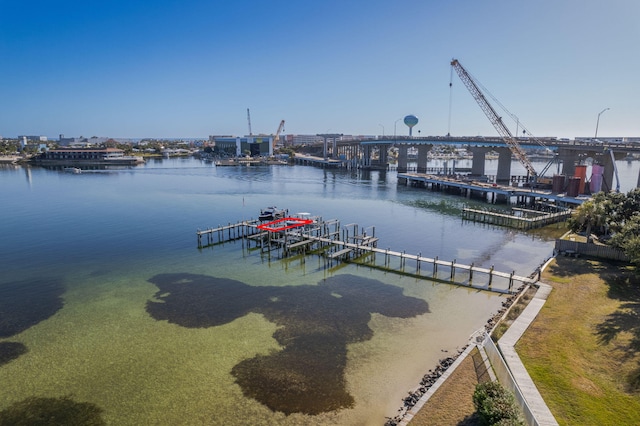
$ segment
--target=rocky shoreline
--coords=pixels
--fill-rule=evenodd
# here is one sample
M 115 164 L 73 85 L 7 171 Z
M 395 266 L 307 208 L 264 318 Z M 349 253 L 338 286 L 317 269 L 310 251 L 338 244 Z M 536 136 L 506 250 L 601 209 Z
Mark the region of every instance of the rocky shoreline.
M 384 425 L 387 426 L 396 426 L 400 424 L 406 415 L 408 411 L 412 409 L 454 363 L 463 352 L 468 348 L 469 344 L 467 344 L 454 355 L 440 359 L 437 366 L 432 370 L 430 369 L 422 378 L 419 385 L 415 390 L 408 392 L 408 396 L 402 400 L 403 406 L 398 410 L 398 414 L 392 418 L 388 418 Z M 516 293 L 510 296 L 503 302 L 501 307 L 498 312 L 489 318 L 484 325 L 484 329 L 486 333 L 490 333 L 506 314 L 510 307 L 517 301 L 519 296 L 527 286 L 521 286 Z

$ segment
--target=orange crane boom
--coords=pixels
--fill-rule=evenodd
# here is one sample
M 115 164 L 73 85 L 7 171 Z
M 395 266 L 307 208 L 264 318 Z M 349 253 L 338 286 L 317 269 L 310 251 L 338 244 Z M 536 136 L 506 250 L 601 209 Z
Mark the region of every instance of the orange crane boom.
M 279 144 L 280 140 L 280 133 L 284 130 L 285 120 L 281 120 L 281 121 L 273 139 L 273 146 L 274 150 Z
M 470 75 L 457 59 L 453 59 L 451 65 L 476 101 L 517 159 L 521 162 L 526 169 L 532 179 L 536 181 L 537 174 L 526 154 L 515 138 L 503 122 L 502 119 L 488 101 L 476 83 L 474 78 Z

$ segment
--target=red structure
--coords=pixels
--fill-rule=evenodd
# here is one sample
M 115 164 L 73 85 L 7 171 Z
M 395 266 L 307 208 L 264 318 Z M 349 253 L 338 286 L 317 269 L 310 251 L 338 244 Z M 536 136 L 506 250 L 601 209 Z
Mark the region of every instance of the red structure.
M 286 217 L 265 223 L 257 226 L 258 229 L 267 231 L 272 232 L 278 232 L 290 229 L 299 227 L 313 223 L 313 220 L 309 219 L 294 218 L 290 217 Z

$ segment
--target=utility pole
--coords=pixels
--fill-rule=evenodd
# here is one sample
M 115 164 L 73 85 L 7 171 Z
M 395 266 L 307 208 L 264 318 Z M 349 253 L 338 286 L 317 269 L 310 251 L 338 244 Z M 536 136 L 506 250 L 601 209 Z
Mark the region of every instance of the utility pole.
M 250 115 L 250 110 L 251 109 L 247 108 L 247 118 L 248 124 L 249 136 L 252 136 L 251 122 Z

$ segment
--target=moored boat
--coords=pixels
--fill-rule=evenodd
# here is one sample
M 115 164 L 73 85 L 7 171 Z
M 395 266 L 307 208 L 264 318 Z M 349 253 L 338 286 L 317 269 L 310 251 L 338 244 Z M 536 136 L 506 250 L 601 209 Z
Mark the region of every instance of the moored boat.
M 264 221 L 280 219 L 285 217 L 287 213 L 287 209 L 279 209 L 275 206 L 271 206 L 260 210 L 259 220 Z

